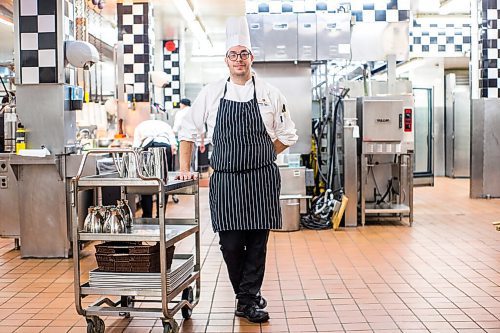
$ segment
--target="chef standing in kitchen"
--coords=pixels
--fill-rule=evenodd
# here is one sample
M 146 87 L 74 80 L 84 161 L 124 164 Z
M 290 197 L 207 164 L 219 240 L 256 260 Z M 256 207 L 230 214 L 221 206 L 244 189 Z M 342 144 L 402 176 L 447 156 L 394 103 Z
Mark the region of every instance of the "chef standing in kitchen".
M 275 163 L 276 155 L 295 143 L 298 139 L 286 100 L 278 90 L 255 75 L 250 68 L 254 59 L 252 52 L 247 21 L 245 17 L 230 17 L 226 26 L 226 49 L 225 62 L 229 70 L 229 76 L 204 87 L 191 107 L 191 117 L 185 117 L 179 133 L 181 172 L 179 178 L 189 179 L 195 176 L 189 172 L 189 163 L 194 142 L 198 133 L 203 133 L 205 124 L 208 130 L 207 135 L 213 145 L 211 164 L 214 172 L 210 179 L 209 198 L 213 230 L 219 233 L 220 246 L 228 271 L 230 280 L 238 301 L 235 314 L 257 323 L 269 321 L 269 314 L 264 309 L 267 303 L 261 293 L 266 261 L 266 250 L 270 229 L 281 229 L 282 220 L 279 202 L 281 183 L 278 167 Z

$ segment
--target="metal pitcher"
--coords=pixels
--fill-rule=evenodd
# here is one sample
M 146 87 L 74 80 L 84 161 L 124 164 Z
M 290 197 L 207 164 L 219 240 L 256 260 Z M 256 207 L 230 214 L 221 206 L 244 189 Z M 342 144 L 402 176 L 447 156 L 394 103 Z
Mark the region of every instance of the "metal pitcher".
M 118 208 L 111 208 L 110 210 L 111 214 L 108 217 L 104 223 L 103 230 L 103 232 L 108 233 L 121 233 L 125 232 L 125 224 Z
M 112 155 L 114 163 L 120 178 L 126 178 L 127 176 L 127 167 L 126 158 L 127 154 L 125 153 L 113 153 Z
M 137 178 L 137 171 L 135 153 L 112 153 L 114 163 L 120 177 L 121 178 Z
M 123 218 L 125 225 L 126 228 L 130 228 L 132 226 L 133 220 L 132 211 L 130 206 L 129 205 L 128 200 L 124 199 L 117 201 L 117 208 L 120 209 L 120 212 Z
M 102 218 L 98 211 L 96 207 L 89 207 L 87 216 L 86 216 L 84 224 L 83 229 L 85 232 L 94 233 L 101 233 L 102 231 Z
M 148 177 L 152 177 L 159 178 L 165 181 L 167 178 L 167 151 L 166 147 L 151 147 L 146 150 L 141 152 L 140 156 L 141 170 L 144 176 Z

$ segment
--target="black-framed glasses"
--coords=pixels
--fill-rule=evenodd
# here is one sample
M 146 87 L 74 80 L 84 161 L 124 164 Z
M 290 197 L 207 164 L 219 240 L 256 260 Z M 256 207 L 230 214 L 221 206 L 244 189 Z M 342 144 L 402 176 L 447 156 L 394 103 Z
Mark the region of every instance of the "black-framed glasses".
M 252 52 L 244 50 L 239 53 L 232 51 L 227 53 L 227 58 L 232 61 L 236 61 L 238 59 L 238 55 L 241 59 L 242 60 L 248 60 Z

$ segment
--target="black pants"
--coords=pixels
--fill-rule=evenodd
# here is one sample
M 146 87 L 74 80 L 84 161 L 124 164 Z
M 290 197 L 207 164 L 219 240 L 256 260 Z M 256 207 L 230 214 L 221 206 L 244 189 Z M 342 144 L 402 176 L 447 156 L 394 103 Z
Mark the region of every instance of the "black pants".
M 269 230 L 257 230 L 241 231 L 237 230 L 235 231 L 220 231 L 219 235 L 222 254 L 227 266 L 230 280 L 239 303 L 239 304 L 246 305 L 256 301 L 257 295 L 260 291 L 263 281 L 265 268 L 267 245 L 269 234 Z
M 142 215 L 143 218 L 148 218 L 152 217 L 153 199 L 152 195 L 141 195 L 141 199 Z M 174 161 L 172 154 L 171 146 L 163 144 L 161 145 L 157 145 L 153 143 L 149 147 L 166 147 L 167 167 L 167 171 L 173 171 Z M 159 203 L 157 199 L 156 204 L 156 217 L 160 216 L 159 215 Z M 167 202 L 168 196 L 165 197 L 165 203 Z

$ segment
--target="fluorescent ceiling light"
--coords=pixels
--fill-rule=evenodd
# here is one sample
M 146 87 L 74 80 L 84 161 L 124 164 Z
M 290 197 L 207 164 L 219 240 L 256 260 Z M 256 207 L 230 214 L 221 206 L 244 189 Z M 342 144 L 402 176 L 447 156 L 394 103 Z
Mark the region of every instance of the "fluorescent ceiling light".
M 186 0 L 174 0 L 174 3 L 178 10 L 186 21 L 189 22 L 196 20 L 196 17 L 193 11 L 190 6 Z
M 204 63 L 209 62 L 213 62 L 223 64 L 224 62 L 224 57 L 223 55 L 221 56 L 192 56 L 190 59 L 190 61 L 195 62 L 202 62 Z
M 0 18 L 0 23 L 5 24 L 5 25 L 13 27 L 14 25 L 13 23 L 9 21 L 2 18 Z
M 188 27 L 191 31 L 200 44 L 211 47 L 212 45 L 205 30 L 204 30 L 194 12 L 187 0 L 174 0 L 174 3 L 181 15 L 187 23 Z
M 206 33 L 203 29 L 201 25 L 198 20 L 196 20 L 189 23 L 188 22 L 189 28 L 197 39 L 199 40 L 203 39 L 207 37 Z

